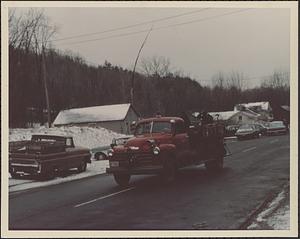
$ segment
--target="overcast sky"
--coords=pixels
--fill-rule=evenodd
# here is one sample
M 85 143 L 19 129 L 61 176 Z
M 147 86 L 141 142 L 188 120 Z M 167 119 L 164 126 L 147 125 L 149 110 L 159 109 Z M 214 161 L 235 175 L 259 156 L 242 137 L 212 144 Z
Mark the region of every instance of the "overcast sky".
M 194 8 L 99 8 L 44 8 L 45 14 L 49 16 L 52 22 L 58 26 L 59 30 L 55 38 L 60 39 L 78 35 L 105 31 L 160 19 L 164 20 L 128 28 L 121 30 L 102 33 L 60 41 L 53 42 L 55 47 L 62 50 L 69 50 L 80 55 L 89 62 L 102 65 L 106 59 L 114 65 L 119 65 L 125 68 L 132 69 L 139 48 L 147 33 L 142 31 L 153 28 L 142 51 L 140 59 L 144 57 L 161 56 L 168 57 L 174 70 L 181 70 L 204 85 L 208 85 L 213 75 L 219 72 L 228 73 L 235 71 L 241 72 L 245 76 L 250 78 L 248 85 L 253 86 L 258 82 L 257 78 L 272 74 L 275 70 L 284 71 L 289 71 L 290 59 L 290 36 L 289 9 L 251 9 L 247 10 L 240 8 L 212 8 L 208 9 Z M 130 33 L 140 31 L 141 33 L 113 38 L 112 36 Z M 89 40 L 112 37 L 112 38 L 93 41 Z M 165 26 L 171 26 L 166 28 L 158 29 Z M 79 41 L 86 41 L 80 44 Z M 189 24 L 177 25 L 181 23 Z

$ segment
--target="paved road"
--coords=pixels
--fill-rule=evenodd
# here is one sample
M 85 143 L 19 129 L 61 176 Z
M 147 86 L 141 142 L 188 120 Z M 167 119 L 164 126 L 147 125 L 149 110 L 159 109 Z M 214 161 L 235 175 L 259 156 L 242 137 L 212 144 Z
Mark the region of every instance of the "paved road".
M 289 181 L 289 136 L 276 136 L 244 141 L 230 142 L 229 146 L 232 152 L 232 156 L 226 158 L 224 171 L 218 175 L 207 172 L 204 167 L 195 167 L 181 170 L 176 181 L 172 184 L 167 186 L 162 185 L 157 176 L 136 176 L 132 178 L 132 183 L 125 191 L 116 186 L 112 176 L 104 174 L 80 180 L 18 193 L 11 193 L 9 201 L 9 224 L 10 230 L 21 229 L 47 230 L 52 229 L 58 230 L 62 229 L 83 230 L 95 229 L 116 230 L 122 230 L 179 229 L 187 230 L 192 229 L 237 229 L 249 214 L 266 199 L 270 193 L 280 190 L 280 186 Z

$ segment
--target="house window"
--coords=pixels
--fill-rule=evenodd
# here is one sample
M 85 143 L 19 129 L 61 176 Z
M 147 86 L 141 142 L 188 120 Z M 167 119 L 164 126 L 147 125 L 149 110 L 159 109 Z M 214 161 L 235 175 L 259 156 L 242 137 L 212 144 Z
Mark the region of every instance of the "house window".
M 239 116 L 239 121 L 242 121 L 242 116 Z

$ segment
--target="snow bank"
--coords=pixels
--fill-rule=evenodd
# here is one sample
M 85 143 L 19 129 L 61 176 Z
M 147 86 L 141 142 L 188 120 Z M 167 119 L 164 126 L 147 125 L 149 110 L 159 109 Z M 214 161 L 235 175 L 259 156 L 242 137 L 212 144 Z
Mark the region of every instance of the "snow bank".
M 289 230 L 290 224 L 290 209 L 288 197 L 288 189 L 286 188 L 280 192 L 274 200 L 270 202 L 266 208 L 260 213 L 257 216 L 250 226 L 249 224 L 248 229 L 266 229 L 285 230 Z
M 45 134 L 54 135 L 69 136 L 73 136 L 75 145 L 80 146 L 86 147 L 91 149 L 96 147 L 110 145 L 113 138 L 123 137 L 126 135 L 121 134 L 99 127 L 89 127 L 65 126 L 63 127 L 56 127 L 48 128 L 44 127 L 34 128 L 18 128 L 9 130 L 9 141 L 13 141 L 30 140 L 32 134 Z

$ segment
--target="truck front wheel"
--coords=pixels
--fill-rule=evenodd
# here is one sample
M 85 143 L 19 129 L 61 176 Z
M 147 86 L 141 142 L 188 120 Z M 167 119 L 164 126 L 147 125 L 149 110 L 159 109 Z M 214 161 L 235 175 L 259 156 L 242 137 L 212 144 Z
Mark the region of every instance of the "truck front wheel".
M 78 167 L 77 168 L 77 172 L 80 173 L 86 171 L 87 166 L 87 162 L 84 160 L 85 161 L 80 161 L 80 163 Z
M 116 182 L 119 186 L 124 187 L 128 186 L 131 175 L 130 174 L 122 173 L 115 173 L 114 176 L 114 178 Z

